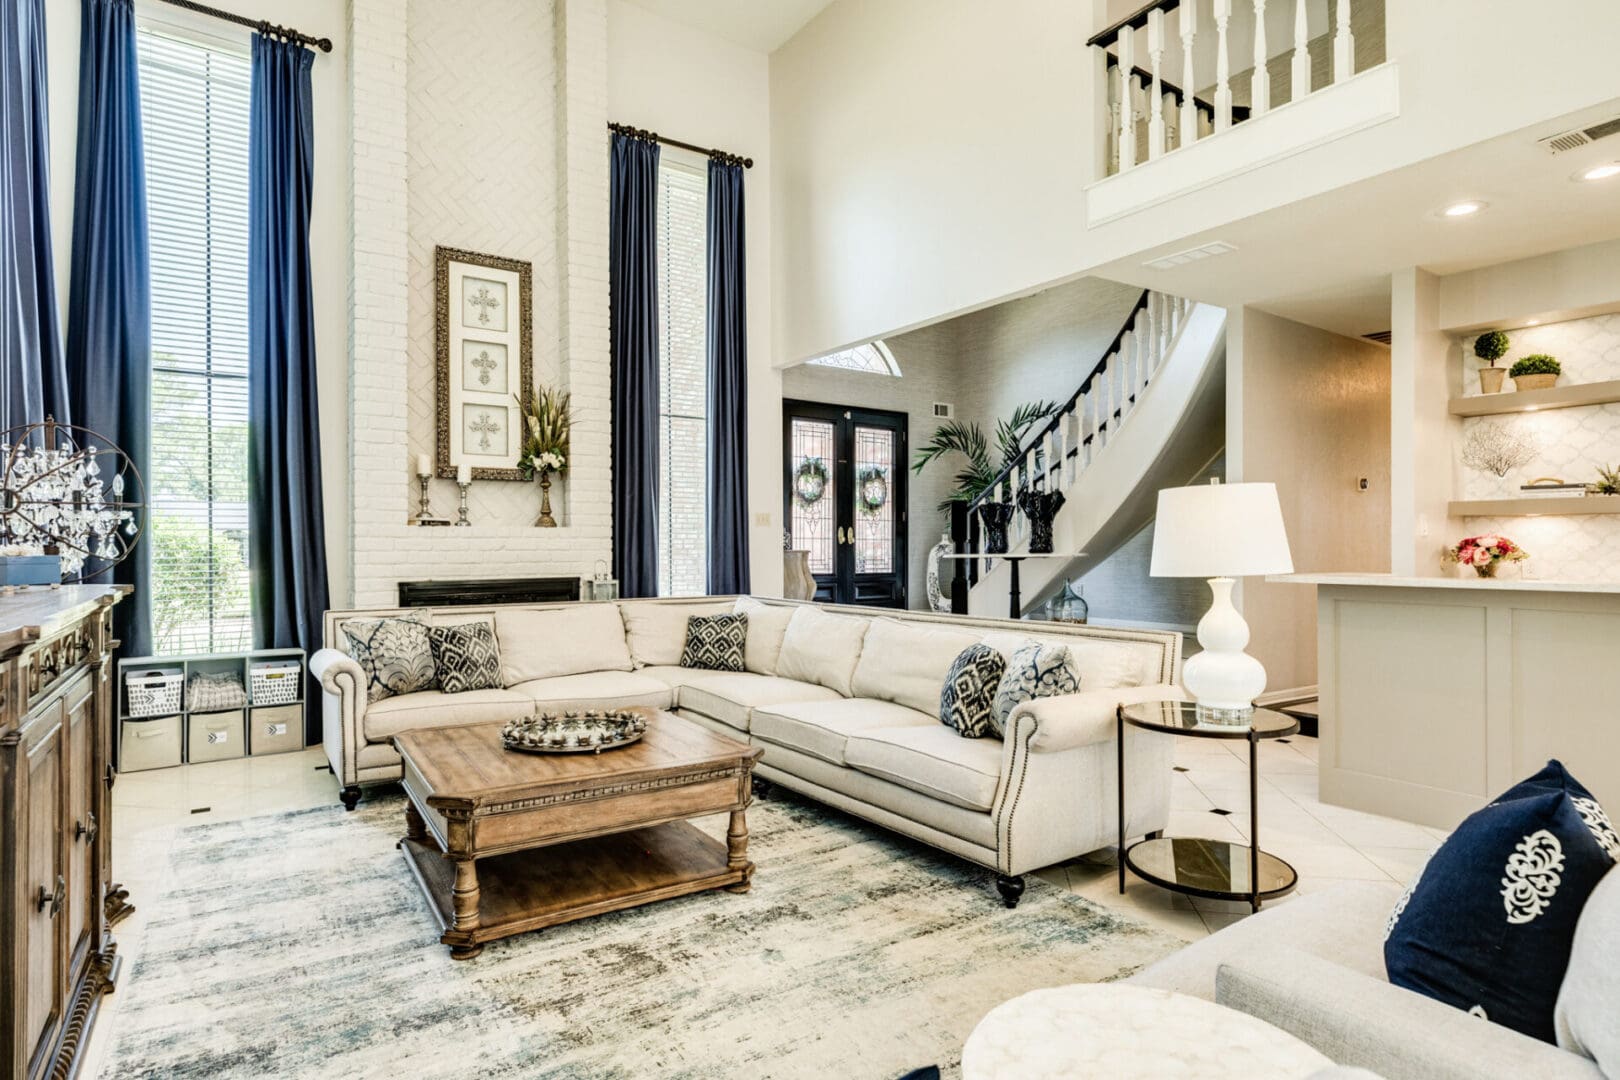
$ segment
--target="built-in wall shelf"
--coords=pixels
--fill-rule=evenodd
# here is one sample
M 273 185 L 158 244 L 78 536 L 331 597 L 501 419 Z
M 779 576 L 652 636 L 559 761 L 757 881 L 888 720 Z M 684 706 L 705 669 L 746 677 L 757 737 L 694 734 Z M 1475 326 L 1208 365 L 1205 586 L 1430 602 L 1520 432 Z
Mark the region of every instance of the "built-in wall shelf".
M 1555 409 L 1620 402 L 1620 380 L 1606 381 L 1555 387 L 1548 389 L 1454 397 L 1450 399 L 1450 413 L 1460 416 L 1478 416 Z
M 1567 515 L 1620 514 L 1620 496 L 1533 496 L 1527 497 L 1478 500 L 1454 501 L 1449 503 L 1449 514 L 1455 517 L 1479 517 Z

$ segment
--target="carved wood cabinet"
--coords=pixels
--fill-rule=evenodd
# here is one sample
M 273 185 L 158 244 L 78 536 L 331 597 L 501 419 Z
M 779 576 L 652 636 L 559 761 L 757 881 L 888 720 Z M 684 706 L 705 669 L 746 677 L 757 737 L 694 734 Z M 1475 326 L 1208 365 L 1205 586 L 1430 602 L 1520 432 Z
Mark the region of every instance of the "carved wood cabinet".
M 111 991 L 118 965 L 109 925 L 128 911 L 125 893 L 110 882 L 111 727 L 114 714 L 112 608 L 128 590 L 121 586 L 73 586 L 0 597 L 0 1026 L 0 1077 L 28 1080 L 59 1080 L 74 1075 L 102 994 Z

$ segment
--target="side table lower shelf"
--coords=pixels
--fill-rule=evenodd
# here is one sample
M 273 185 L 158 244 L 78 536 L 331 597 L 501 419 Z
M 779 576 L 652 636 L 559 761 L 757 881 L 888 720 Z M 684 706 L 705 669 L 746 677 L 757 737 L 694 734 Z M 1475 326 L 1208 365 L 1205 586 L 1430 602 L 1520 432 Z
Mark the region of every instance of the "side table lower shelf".
M 1180 893 L 1211 899 L 1247 901 L 1258 910 L 1258 901 L 1273 899 L 1290 893 L 1297 883 L 1297 873 L 1287 862 L 1262 850 L 1258 854 L 1258 889 L 1251 874 L 1251 851 L 1247 845 L 1211 839 L 1159 837 L 1140 841 L 1130 846 L 1123 854 L 1123 865 L 1139 877 L 1155 885 Z

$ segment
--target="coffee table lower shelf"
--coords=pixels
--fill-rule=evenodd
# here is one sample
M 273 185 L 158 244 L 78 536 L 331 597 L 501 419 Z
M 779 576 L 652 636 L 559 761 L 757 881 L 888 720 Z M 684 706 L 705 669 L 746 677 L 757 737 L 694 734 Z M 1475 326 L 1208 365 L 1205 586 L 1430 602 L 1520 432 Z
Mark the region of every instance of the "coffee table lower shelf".
M 728 866 L 728 847 L 684 820 L 602 836 L 477 859 L 477 914 L 474 926 L 456 927 L 454 896 L 455 863 L 431 843 L 406 838 L 399 843 L 407 864 L 421 886 L 442 933 L 440 939 L 458 960 L 474 957 L 486 942 L 591 916 L 715 888 L 746 892 L 754 865 Z

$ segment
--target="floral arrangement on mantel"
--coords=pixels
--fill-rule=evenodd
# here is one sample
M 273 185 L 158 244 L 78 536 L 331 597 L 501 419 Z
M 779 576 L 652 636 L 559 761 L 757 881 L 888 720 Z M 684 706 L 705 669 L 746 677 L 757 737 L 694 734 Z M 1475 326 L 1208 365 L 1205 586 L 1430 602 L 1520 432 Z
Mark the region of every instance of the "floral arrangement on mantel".
M 1506 537 L 1494 535 L 1483 535 L 1464 539 L 1446 550 L 1445 560 L 1473 568 L 1480 578 L 1494 578 L 1501 562 L 1520 562 L 1530 557 L 1523 549 Z
M 552 473 L 562 474 L 567 468 L 572 419 L 570 393 L 539 386 L 527 404 L 520 401 L 525 422 L 525 431 L 518 466 L 526 479 L 539 478 L 542 495 L 541 512 L 536 524 L 542 527 L 556 527 L 557 523 L 552 514 L 549 495 Z

